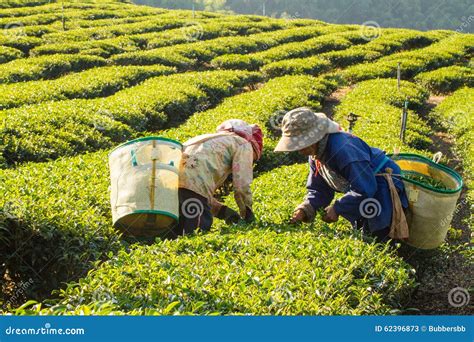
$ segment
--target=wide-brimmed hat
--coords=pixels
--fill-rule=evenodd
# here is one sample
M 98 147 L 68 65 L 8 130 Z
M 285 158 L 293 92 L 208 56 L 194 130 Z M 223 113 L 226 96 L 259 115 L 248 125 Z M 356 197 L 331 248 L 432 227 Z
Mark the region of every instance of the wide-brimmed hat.
M 340 126 L 335 122 L 331 120 L 323 113 L 315 113 L 310 108 L 302 107 L 290 111 L 284 116 L 281 127 L 282 131 L 282 136 L 274 151 L 277 152 L 285 152 L 298 151 L 314 144 L 323 139 L 326 134 L 335 133 L 341 130 Z

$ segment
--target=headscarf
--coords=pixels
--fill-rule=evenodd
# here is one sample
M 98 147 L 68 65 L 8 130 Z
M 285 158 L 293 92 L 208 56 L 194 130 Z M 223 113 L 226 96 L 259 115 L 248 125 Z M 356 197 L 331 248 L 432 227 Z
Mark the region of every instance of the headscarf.
M 217 132 L 232 132 L 243 138 L 247 141 L 250 142 L 258 160 L 261 158 L 263 150 L 263 133 L 259 126 L 255 124 L 250 125 L 246 122 L 242 120 L 236 119 L 232 119 L 224 122 L 217 127 Z

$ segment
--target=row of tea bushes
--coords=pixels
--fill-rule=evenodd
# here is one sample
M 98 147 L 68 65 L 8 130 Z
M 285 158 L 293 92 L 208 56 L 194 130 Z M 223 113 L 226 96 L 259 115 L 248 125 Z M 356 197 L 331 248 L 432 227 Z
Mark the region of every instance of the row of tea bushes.
M 472 67 L 466 66 L 455 65 L 437 69 L 419 74 L 415 77 L 415 81 L 419 83 L 424 87 L 437 94 L 451 92 L 465 86 L 474 87 L 474 72 Z
M 183 238 L 169 242 L 158 242 L 151 246 L 136 246 L 131 252 L 121 251 L 116 257 L 100 266 L 79 282 L 70 284 L 61 294 L 62 300 L 50 308 L 43 309 L 39 307 L 18 311 L 19 315 L 38 313 L 60 315 L 67 314 L 190 315 L 338 315 L 389 314 L 403 302 L 414 287 L 414 281 L 408 266 L 387 249 L 352 238 L 337 239 L 312 232 L 279 233 L 257 227 L 252 230 L 242 231 L 236 230 L 230 234 L 213 233 Z
M 65 9 L 64 14 L 67 29 L 71 29 L 71 25 L 74 25 L 76 21 L 88 21 L 92 26 L 94 22 L 106 19 L 111 20 L 110 23 L 114 23 L 113 19 L 118 20 L 124 18 L 153 18 L 146 12 L 133 12 L 126 10 L 89 9 L 87 10 Z M 56 22 L 62 22 L 63 15 L 62 11 L 60 9 L 59 11 L 34 14 L 20 17 L 7 17 L 9 16 L 0 17 L 0 27 L 7 27 L 13 23 L 20 23 L 25 27 L 29 26 L 46 25 L 52 24 Z M 62 28 L 62 23 L 61 24 L 61 30 Z
M 17 49 L 4 46 L 0 46 L 0 64 L 8 62 L 12 60 L 22 58 L 24 55 L 21 51 Z
M 225 97 L 233 94 L 245 86 L 260 81 L 259 76 L 254 73 L 239 71 L 213 71 L 211 72 L 196 72 L 150 78 L 138 86 L 122 90 L 109 97 L 88 100 L 78 99 L 55 102 L 48 102 L 1 111 L 0 115 L 3 156 L 8 164 L 30 161 L 42 161 L 110 147 L 114 144 L 132 138 L 138 131 L 159 129 L 180 122 L 200 108 L 213 105 Z
M 12 8 L 23 7 L 27 8 L 30 6 L 37 6 L 41 5 L 46 4 L 50 1 L 48 0 L 11 0 L 4 2 L 0 3 L 0 9 L 6 8 L 8 9 Z
M 335 50 L 309 57 L 287 59 L 266 64 L 261 69 L 265 74 L 272 77 L 290 74 L 307 74 L 316 75 L 330 69 L 339 68 L 366 61 L 373 61 L 384 56 L 403 49 L 411 49 L 423 47 L 437 40 L 438 36 L 432 32 L 426 33 L 414 32 L 408 29 L 407 32 L 385 33 L 366 44 L 354 45 L 342 50 Z
M 472 189 L 474 182 L 474 113 L 472 104 L 474 103 L 474 89 L 466 87 L 456 91 L 441 102 L 434 110 L 431 114 L 433 118 L 444 125 L 455 137 L 454 146 L 456 152 L 462 162 L 464 179 L 470 189 L 471 200 L 474 201 L 474 192 Z
M 339 50 L 344 49 L 354 44 L 362 43 L 366 42 L 358 32 L 350 32 L 353 27 L 333 26 L 328 26 L 322 36 L 314 37 L 301 42 L 290 42 L 283 45 L 279 45 L 267 50 L 250 54 L 241 54 L 237 53 L 229 54 L 217 57 L 212 60 L 212 65 L 218 68 L 229 69 L 238 69 L 257 70 L 264 65 L 272 62 L 290 58 L 309 56 L 317 53 L 321 53 L 333 50 Z
M 55 78 L 70 72 L 76 72 L 92 68 L 106 65 L 107 61 L 101 57 L 86 55 L 53 55 L 51 56 L 43 56 L 13 60 L 9 62 L 0 65 L 0 84 L 29 81 L 43 79 L 50 79 Z
M 193 22 L 183 27 L 164 31 L 130 35 L 124 35 L 114 38 L 98 40 L 74 42 L 66 42 L 45 44 L 34 48 L 31 52 L 32 55 L 38 55 L 62 53 L 72 54 L 73 53 L 84 53 L 95 54 L 108 58 L 112 55 L 127 52 L 137 51 L 141 49 L 150 49 L 172 45 L 204 40 L 227 36 L 253 34 L 257 32 L 273 30 L 282 27 L 272 22 L 254 23 L 247 20 L 235 21 L 221 21 L 213 20 L 208 22 Z
M 334 29 L 335 28 L 324 26 L 293 28 L 271 32 L 265 32 L 251 35 L 244 37 L 223 37 L 207 41 L 203 41 L 187 44 L 181 44 L 144 51 L 125 53 L 111 57 L 112 62 L 123 65 L 132 64 L 137 64 L 139 65 L 156 63 L 184 68 L 192 68 L 197 66 L 201 63 L 207 63 L 217 56 L 232 53 L 239 53 L 243 54 L 255 51 L 259 51 L 290 42 L 305 40 L 312 36 L 318 36 Z
M 402 146 L 399 137 L 402 109 L 405 99 L 409 100 L 409 106 L 406 135 L 406 145 L 403 149 L 420 150 L 428 148 L 432 142 L 429 136 L 430 128 L 416 115 L 416 110 L 423 108 L 425 100 L 429 97 L 427 91 L 415 84 L 405 81 L 401 82 L 400 90 L 397 89 L 397 81 L 392 79 L 377 79 L 358 83 L 355 87 L 342 101 L 336 108 L 335 121 L 346 122 L 346 118 L 351 112 L 360 116 L 355 124 L 353 132 L 372 145 L 386 148 L 387 153 L 392 153 L 394 148 Z
M 57 79 L 5 84 L 0 84 L 0 109 L 5 109 L 43 102 L 50 101 L 54 101 L 78 98 L 92 98 L 109 96 L 118 91 L 135 85 L 151 77 L 169 74 L 176 72 L 174 68 L 157 65 L 151 66 L 108 66 L 90 69 L 82 72 L 72 73 Z
M 381 58 L 374 63 L 362 64 L 348 68 L 343 73 L 344 78 L 351 83 L 356 83 L 360 81 L 374 78 L 395 77 L 398 65 L 400 62 L 403 79 L 412 78 L 417 74 L 426 71 L 453 64 L 458 62 L 462 62 L 472 54 L 474 43 L 474 36 L 467 34 L 454 34 L 446 38 L 425 48 L 417 50 L 402 52 Z
M 292 165 L 279 168 L 258 177 L 252 185 L 255 196 L 255 211 L 258 221 L 250 226 L 223 227 L 208 233 L 189 236 L 172 241 L 158 241 L 151 246 L 134 246 L 131 251 L 123 250 L 77 282 L 71 282 L 60 294 L 61 298 L 48 307 L 35 306 L 18 310 L 17 314 L 129 314 L 133 315 L 152 314 L 164 315 L 209 314 L 285 315 L 388 314 L 401 307 L 415 286 L 412 270 L 389 247 L 365 242 L 352 235 L 349 229 L 339 224 L 329 227 L 319 222 L 309 226 L 288 226 L 286 217 L 304 195 L 307 165 Z
M 162 19 L 158 17 L 152 21 L 141 22 L 128 24 L 107 26 L 108 27 L 96 27 L 59 32 L 49 34 L 42 36 L 45 43 L 53 43 L 73 41 L 85 41 L 93 39 L 98 40 L 115 37 L 128 34 L 136 34 L 150 32 L 157 32 L 182 26 L 186 24 L 186 20 Z
M 356 45 L 344 50 L 327 52 L 319 56 L 328 60 L 337 67 L 346 67 L 357 63 L 370 62 L 390 54 L 403 50 L 411 50 L 425 47 L 448 36 L 453 33 L 446 31 L 438 31 L 422 32 L 405 29 L 385 29 L 381 31 L 380 36 L 373 39 L 366 44 L 360 45 Z

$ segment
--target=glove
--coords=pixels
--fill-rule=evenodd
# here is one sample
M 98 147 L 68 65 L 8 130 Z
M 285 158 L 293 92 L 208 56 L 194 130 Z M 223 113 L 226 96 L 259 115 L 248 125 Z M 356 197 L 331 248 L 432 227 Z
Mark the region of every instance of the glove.
M 255 216 L 252 211 L 249 207 L 246 207 L 246 212 L 245 221 L 246 223 L 250 223 L 254 221 L 255 221 Z
M 217 218 L 225 220 L 226 224 L 237 223 L 238 223 L 240 219 L 240 215 L 235 211 L 226 206 L 222 206 L 216 216 Z

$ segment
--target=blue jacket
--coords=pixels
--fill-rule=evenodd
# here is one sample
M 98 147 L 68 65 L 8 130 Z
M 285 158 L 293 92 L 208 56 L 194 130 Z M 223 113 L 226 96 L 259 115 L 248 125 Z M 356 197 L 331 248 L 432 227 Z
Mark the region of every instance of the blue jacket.
M 336 173 L 349 182 L 350 186 L 348 192 L 334 203 L 334 207 L 337 214 L 355 224 L 356 220 L 367 219 L 368 226 L 371 231 L 381 230 L 390 226 L 392 215 L 392 201 L 387 181 L 381 176 L 375 176 L 375 170 L 379 167 L 381 173 L 388 167 L 392 169 L 394 174 L 400 174 L 401 170 L 397 164 L 386 156 L 384 151 L 369 146 L 361 139 L 349 133 L 343 132 L 329 135 L 326 148 L 320 161 L 329 167 Z M 310 157 L 310 172 L 307 183 L 308 194 L 307 199 L 315 211 L 328 206 L 334 198 L 335 190 L 330 187 L 318 171 L 315 161 Z M 392 176 L 393 180 L 398 192 L 403 207 L 407 209 L 408 203 L 403 183 L 398 176 Z M 375 216 L 373 212 L 369 214 L 360 212 L 368 201 L 376 204 Z

